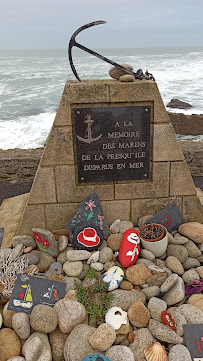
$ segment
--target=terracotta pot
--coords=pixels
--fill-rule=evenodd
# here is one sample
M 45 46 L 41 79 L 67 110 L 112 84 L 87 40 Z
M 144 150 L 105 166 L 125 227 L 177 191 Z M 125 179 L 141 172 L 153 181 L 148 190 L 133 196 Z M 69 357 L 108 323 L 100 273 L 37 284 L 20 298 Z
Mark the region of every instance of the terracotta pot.
M 167 232 L 165 227 L 159 224 L 152 223 L 154 224 L 148 224 L 144 226 L 140 229 L 139 236 L 146 241 L 151 242 L 155 242 L 160 240 L 165 237 L 166 233 Z M 162 232 L 159 237 L 155 238 L 156 239 L 146 238 L 143 236 L 141 234 L 143 230 L 149 229 L 154 226 L 155 226 L 160 229 L 162 229 Z

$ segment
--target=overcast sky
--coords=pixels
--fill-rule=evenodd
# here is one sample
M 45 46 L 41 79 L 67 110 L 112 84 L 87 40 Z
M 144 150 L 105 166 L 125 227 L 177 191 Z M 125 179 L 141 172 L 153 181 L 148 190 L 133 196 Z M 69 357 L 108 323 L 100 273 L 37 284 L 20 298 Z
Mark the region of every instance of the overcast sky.
M 203 0 L 91 0 L 0 0 L 0 49 L 42 49 L 67 48 L 69 40 L 75 30 L 81 26 L 90 22 L 98 20 L 106 20 L 108 24 L 96 26 L 86 30 L 78 36 L 77 41 L 91 48 L 155 47 L 188 46 L 203 46 Z

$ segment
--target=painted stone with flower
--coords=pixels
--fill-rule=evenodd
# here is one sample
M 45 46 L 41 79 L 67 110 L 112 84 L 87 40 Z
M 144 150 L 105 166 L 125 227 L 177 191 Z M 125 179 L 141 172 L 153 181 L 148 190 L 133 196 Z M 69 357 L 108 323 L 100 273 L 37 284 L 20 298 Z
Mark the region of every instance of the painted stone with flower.
M 96 193 L 93 193 L 82 202 L 81 203 L 78 210 L 74 216 L 67 222 L 66 226 L 69 234 L 71 238 L 71 244 L 74 249 L 80 249 L 90 251 L 97 250 L 102 244 L 104 238 L 104 234 L 103 232 L 104 228 L 107 229 L 101 205 L 98 197 Z
M 59 252 L 58 251 L 58 244 L 54 236 L 50 231 L 39 228 L 33 228 L 32 230 L 34 238 L 36 242 L 37 246 L 39 250 L 49 254 L 54 257 L 57 257 Z
M 133 265 L 136 261 L 138 257 L 140 249 L 140 239 L 137 232 L 133 229 L 128 229 L 123 235 L 123 239 L 122 239 L 120 248 L 119 253 L 119 260 L 122 266 L 125 267 L 129 267 Z

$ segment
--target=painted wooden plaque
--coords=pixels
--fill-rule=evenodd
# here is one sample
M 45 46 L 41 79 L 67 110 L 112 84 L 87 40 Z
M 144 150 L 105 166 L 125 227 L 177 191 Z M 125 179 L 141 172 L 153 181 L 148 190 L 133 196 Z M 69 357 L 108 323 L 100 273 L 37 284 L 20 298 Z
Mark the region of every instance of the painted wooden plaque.
M 186 324 L 188 325 L 183 325 L 184 330 L 184 334 L 186 342 L 186 346 L 190 352 L 192 360 L 193 361 L 203 361 L 203 324 Z
M 52 307 L 58 300 L 63 299 L 65 295 L 66 285 L 65 283 L 42 278 L 38 277 L 30 276 L 23 274 L 19 274 L 15 283 L 11 297 L 9 303 L 8 309 L 13 311 L 20 312 L 24 312 L 28 314 L 32 312 L 33 307 L 39 304 L 47 305 Z
M 157 214 L 147 222 L 147 224 L 154 223 L 160 224 L 162 225 L 171 233 L 175 230 L 179 228 L 179 226 L 183 223 L 185 223 L 185 220 L 178 207 L 175 202 L 172 202 L 172 203 Z
M 77 178 L 79 183 L 96 182 L 105 182 L 146 179 L 150 179 L 150 130 L 151 106 L 119 106 L 115 107 L 74 108 L 74 116 L 75 148 L 77 159 Z

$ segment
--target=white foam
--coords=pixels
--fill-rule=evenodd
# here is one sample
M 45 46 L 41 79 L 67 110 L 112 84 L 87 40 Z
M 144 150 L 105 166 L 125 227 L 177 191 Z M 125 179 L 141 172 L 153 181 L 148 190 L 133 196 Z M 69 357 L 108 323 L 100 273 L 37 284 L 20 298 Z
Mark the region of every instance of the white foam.
M 0 122 L 0 132 L 1 136 L 0 147 L 2 149 L 9 149 L 20 148 L 25 149 L 36 148 L 44 146 L 54 120 L 56 113 L 52 113 L 46 112 L 48 113 L 42 113 L 37 115 L 20 118 L 17 119 L 16 122 L 10 121 L 6 121 Z

